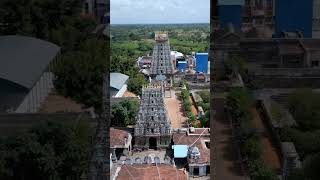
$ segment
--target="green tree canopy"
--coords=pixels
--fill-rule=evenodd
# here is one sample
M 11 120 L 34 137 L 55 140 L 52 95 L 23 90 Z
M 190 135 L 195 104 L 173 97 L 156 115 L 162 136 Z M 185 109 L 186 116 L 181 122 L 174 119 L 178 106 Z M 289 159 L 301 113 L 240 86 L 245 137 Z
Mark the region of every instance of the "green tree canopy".
M 111 125 L 116 126 L 123 126 L 125 127 L 129 125 L 134 125 L 136 121 L 136 117 L 139 109 L 139 102 L 136 100 L 125 100 L 113 105 L 111 111 Z
M 93 132 L 89 125 L 84 121 L 73 121 L 69 123 L 59 123 L 51 121 L 49 122 L 41 123 L 25 134 L 17 136 L 2 139 L 0 142 L 0 150 L 1 154 L 0 159 L 0 179 L 12 180 L 19 179 L 56 179 L 79 178 L 82 173 L 87 170 L 91 141 L 93 134 Z

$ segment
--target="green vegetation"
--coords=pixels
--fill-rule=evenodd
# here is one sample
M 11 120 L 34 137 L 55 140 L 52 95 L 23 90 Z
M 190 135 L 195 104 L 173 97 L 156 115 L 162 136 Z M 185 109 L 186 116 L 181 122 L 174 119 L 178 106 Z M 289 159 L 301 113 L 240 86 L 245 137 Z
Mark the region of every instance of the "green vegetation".
M 112 25 L 111 30 L 112 56 L 110 66 L 110 72 L 119 72 L 129 76 L 128 90 L 138 95 L 141 95 L 141 87 L 148 82 L 140 72 L 135 61 L 141 56 L 152 55 L 152 52 L 155 41 L 154 40 L 154 33 L 160 30 L 164 30 L 168 31 L 170 40 L 171 50 L 179 51 L 185 54 L 189 54 L 194 51 L 197 52 L 204 52 L 208 51 L 209 45 L 209 30 L 210 32 L 209 24 L 188 24 L 184 25 Z
M 194 114 L 191 112 L 192 110 L 192 104 L 189 98 L 190 94 L 188 90 L 189 89 L 182 89 L 181 91 L 181 95 L 183 102 L 184 108 L 186 112 L 190 112 L 190 116 Z
M 105 43 L 95 38 L 84 40 L 80 45 L 79 50 L 71 51 L 66 52 L 62 57 L 62 61 L 57 67 L 54 71 L 56 78 L 54 82 L 56 88 L 59 93 L 65 96 L 70 97 L 78 102 L 83 104 L 89 107 L 93 106 L 97 111 L 101 110 L 102 102 L 102 85 L 107 67 L 107 59 L 108 53 L 106 50 L 107 48 Z
M 280 124 L 284 124 L 285 126 L 285 121 L 284 123 L 285 119 L 284 120 L 285 116 L 286 118 L 285 109 L 277 103 L 272 102 L 270 107 L 270 111 L 272 116 L 274 120 L 278 122 Z
M 227 80 L 225 79 L 230 80 L 236 76 L 234 75 L 240 74 L 244 83 L 245 83 L 246 87 L 250 89 L 260 89 L 263 82 L 257 81 L 259 80 L 254 79 L 254 77 L 249 74 L 251 73 L 249 73 L 246 61 L 247 61 L 246 58 L 245 58 L 240 55 L 235 55 L 237 54 L 233 55 L 227 60 L 229 61 L 224 62 L 224 72 L 219 77 L 218 75 L 218 79 Z
M 54 71 L 56 78 L 55 83 L 57 91 L 65 96 L 70 97 L 76 101 L 89 107 L 93 106 L 97 111 L 101 110 L 103 73 L 107 70 L 109 62 L 108 43 L 103 40 L 96 37 L 91 33 L 97 25 L 95 20 L 89 17 L 81 17 L 82 4 L 82 0 L 27 0 L 23 1 L 15 0 L 5 0 L 0 2 L 0 35 L 8 35 L 17 34 L 35 37 L 55 43 L 61 47 L 62 51 L 62 62 Z
M 291 180 L 318 180 L 320 177 L 319 166 L 320 168 L 320 154 L 319 152 L 315 154 L 313 154 L 311 155 L 306 158 L 302 164 L 302 168 L 301 169 L 297 169 L 290 175 L 288 179 Z
M 318 94 L 314 92 L 310 89 L 300 89 L 293 93 L 289 98 L 289 111 L 290 111 L 302 130 L 315 130 L 320 129 L 320 94 Z
M 302 169 L 300 169 L 289 178 L 291 180 L 299 179 L 304 180 L 315 180 L 320 178 L 319 166 L 320 148 L 320 115 L 319 111 L 320 105 L 320 94 L 315 92 L 310 89 L 299 89 L 290 95 L 288 101 L 288 108 L 290 112 L 298 123 L 298 127 L 292 128 L 285 128 L 280 131 L 280 136 L 282 141 L 289 141 L 294 142 L 296 148 L 301 160 L 303 161 Z
M 199 119 L 201 124 L 201 127 L 210 127 L 210 91 L 201 91 L 196 93 L 202 98 L 203 101 L 198 103 L 197 105 L 202 107 L 205 114 L 204 116 L 203 116 Z
M 92 30 L 96 27 L 96 23 L 94 19 L 81 16 L 82 4 L 83 0 L 4 0 L 0 2 L 0 35 L 21 35 L 30 36 L 55 43 L 61 47 L 62 53 L 62 61 L 54 71 L 56 78 L 54 83 L 58 92 L 90 107 L 92 106 L 101 111 L 103 73 L 107 70 L 109 62 L 108 43 L 92 34 Z M 66 123 L 48 122 L 35 127 L 25 135 L 0 139 L 0 179 L 14 180 L 19 179 L 79 179 L 82 173 L 87 170 L 90 153 L 91 139 L 93 132 L 89 129 L 90 125 L 82 122 L 76 123 Z
M 197 117 L 193 114 L 192 109 L 192 102 L 190 100 L 190 93 L 188 89 L 186 88 L 181 90 L 181 95 L 183 103 L 184 109 L 186 113 L 188 118 L 194 126 L 196 123 Z
M 121 126 L 125 127 L 129 125 L 134 125 L 136 121 L 136 117 L 139 109 L 139 102 L 136 100 L 126 100 L 124 101 L 120 101 L 122 102 L 113 105 L 111 111 L 111 126 Z
M 273 171 L 264 164 L 262 157 L 262 151 L 261 140 L 259 135 L 254 132 L 255 128 L 253 122 L 253 116 L 251 110 L 253 104 L 253 100 L 250 94 L 246 89 L 242 88 L 233 88 L 230 92 L 227 99 L 227 104 L 231 114 L 232 120 L 235 124 L 239 124 L 240 126 L 239 136 L 241 144 L 241 149 L 243 156 L 245 156 L 248 161 L 249 173 L 252 179 L 257 180 L 275 180 L 276 177 Z
M 0 139 L 0 179 L 12 180 L 19 179 L 79 179 L 82 173 L 86 171 L 88 167 L 90 146 L 93 134 L 92 129 L 89 129 L 89 124 L 83 121 L 73 122 L 68 121 L 63 123 L 53 122 L 46 122 L 36 126 L 28 132 L 19 136 L 4 138 Z

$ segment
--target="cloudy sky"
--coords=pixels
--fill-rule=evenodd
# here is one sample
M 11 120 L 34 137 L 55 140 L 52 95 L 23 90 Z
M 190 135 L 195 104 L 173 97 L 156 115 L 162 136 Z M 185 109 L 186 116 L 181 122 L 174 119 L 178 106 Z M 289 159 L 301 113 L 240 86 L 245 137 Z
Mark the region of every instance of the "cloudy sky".
M 209 23 L 210 15 L 210 0 L 110 0 L 111 4 L 110 11 L 111 24 L 153 24 L 176 23 Z

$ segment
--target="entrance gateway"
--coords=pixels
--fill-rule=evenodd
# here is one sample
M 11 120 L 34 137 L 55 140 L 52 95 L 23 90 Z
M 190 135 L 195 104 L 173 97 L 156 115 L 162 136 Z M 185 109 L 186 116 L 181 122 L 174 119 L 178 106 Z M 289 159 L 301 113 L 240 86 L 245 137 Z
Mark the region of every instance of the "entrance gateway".
M 157 139 L 154 137 L 150 137 L 149 140 L 149 149 L 152 149 L 157 150 Z

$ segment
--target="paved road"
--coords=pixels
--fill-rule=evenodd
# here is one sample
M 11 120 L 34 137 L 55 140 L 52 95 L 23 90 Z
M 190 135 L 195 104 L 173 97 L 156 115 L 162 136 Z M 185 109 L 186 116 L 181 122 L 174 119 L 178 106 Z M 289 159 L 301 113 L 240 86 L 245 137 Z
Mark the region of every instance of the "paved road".
M 218 99 L 214 99 L 213 107 L 216 112 L 214 119 L 213 127 L 212 128 L 214 133 L 213 137 L 213 143 L 214 147 L 211 152 L 213 160 L 213 175 L 212 179 L 221 180 L 246 180 L 246 178 L 242 175 L 240 166 L 237 162 L 237 149 L 239 148 L 234 146 L 232 139 L 232 133 L 230 123 L 227 119 L 225 111 L 224 112 L 225 99 L 221 98 L 216 98 Z

